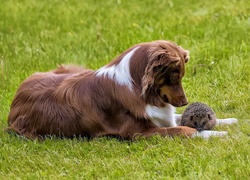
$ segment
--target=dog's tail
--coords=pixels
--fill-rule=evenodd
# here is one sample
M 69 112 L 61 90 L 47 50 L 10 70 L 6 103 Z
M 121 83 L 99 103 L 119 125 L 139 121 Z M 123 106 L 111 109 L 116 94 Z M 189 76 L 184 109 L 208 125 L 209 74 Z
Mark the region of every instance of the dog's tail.
M 86 70 L 86 68 L 85 67 L 81 67 L 74 65 L 67 65 L 61 64 L 63 65 L 59 65 L 56 69 L 51 71 L 52 73 L 59 74 L 69 74 L 80 73 Z

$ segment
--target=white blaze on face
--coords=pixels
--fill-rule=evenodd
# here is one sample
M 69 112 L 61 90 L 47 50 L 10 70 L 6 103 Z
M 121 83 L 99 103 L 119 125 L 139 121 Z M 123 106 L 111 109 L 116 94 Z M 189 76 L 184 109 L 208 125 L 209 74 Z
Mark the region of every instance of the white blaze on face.
M 152 123 L 159 127 L 173 127 L 177 126 L 176 122 L 175 113 L 174 115 L 175 109 L 172 105 L 168 104 L 166 104 L 166 106 L 162 108 L 157 107 L 152 105 L 147 105 L 146 108 L 146 113 L 147 117 L 151 120 Z
M 109 67 L 105 66 L 96 71 L 96 75 L 99 76 L 106 76 L 110 79 L 116 82 L 120 85 L 125 86 L 127 86 L 131 92 L 133 89 L 133 81 L 131 77 L 130 70 L 130 62 L 131 58 L 135 52 L 139 47 L 136 47 L 124 56 L 119 63 L 120 64 L 113 65 Z

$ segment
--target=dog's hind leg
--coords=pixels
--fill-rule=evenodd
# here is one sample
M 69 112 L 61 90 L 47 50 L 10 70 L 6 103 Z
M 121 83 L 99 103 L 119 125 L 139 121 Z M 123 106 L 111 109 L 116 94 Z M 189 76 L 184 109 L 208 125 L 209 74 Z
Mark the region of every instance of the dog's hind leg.
M 18 117 L 15 121 L 11 122 L 9 122 L 9 124 L 7 128 L 6 127 L 6 132 L 11 133 L 16 133 L 18 135 L 23 136 L 30 139 L 39 139 L 39 141 L 41 137 L 35 134 L 35 130 L 31 128 L 29 128 L 29 126 L 25 120 L 26 119 L 22 116 L 23 117 Z

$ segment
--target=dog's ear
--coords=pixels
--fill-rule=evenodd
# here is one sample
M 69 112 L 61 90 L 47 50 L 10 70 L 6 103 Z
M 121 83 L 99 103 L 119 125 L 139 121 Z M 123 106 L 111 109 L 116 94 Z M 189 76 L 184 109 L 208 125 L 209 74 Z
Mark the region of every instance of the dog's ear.
M 184 49 L 180 46 L 177 47 L 181 50 L 181 52 L 185 61 L 186 64 L 188 62 L 190 58 L 189 53 L 189 51 Z
M 153 89 L 156 77 L 160 74 L 166 71 L 170 65 L 174 64 L 180 61 L 180 58 L 173 55 L 168 51 L 165 49 L 162 49 L 155 51 L 149 55 L 149 60 L 145 70 L 144 75 L 142 79 L 142 95 L 144 99 L 147 99 L 149 96 L 153 98 L 154 93 L 157 97 L 157 94 L 154 89 Z

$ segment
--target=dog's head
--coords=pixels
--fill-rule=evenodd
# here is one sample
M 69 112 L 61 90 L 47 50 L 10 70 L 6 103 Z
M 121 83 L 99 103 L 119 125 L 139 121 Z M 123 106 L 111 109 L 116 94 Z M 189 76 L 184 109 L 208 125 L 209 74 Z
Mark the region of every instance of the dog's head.
M 148 46 L 148 63 L 145 70 L 145 73 L 142 79 L 142 94 L 145 100 L 156 105 L 162 105 L 168 103 L 176 107 L 185 106 L 188 102 L 182 86 L 182 78 L 185 73 L 185 63 L 187 63 L 189 59 L 189 55 L 188 51 L 177 45 L 171 42 L 167 41 L 155 41 Z

